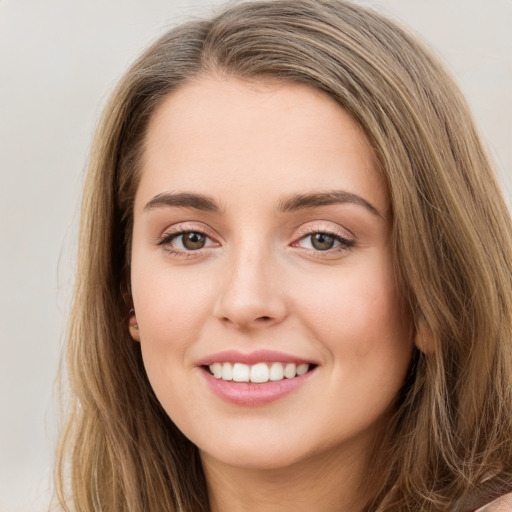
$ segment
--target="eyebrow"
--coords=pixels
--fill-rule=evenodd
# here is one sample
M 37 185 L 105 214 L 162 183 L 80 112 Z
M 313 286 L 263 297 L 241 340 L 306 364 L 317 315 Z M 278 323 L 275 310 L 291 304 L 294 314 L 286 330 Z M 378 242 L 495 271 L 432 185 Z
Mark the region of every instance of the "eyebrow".
M 216 213 L 220 211 L 220 208 L 216 201 L 211 197 L 207 195 L 183 192 L 185 193 L 163 193 L 159 194 L 152 199 L 145 205 L 144 210 L 149 210 L 155 208 L 164 206 L 189 208 Z
M 331 190 L 333 191 L 318 192 L 293 195 L 281 201 L 278 208 L 280 211 L 287 212 L 337 204 L 354 204 L 363 207 L 373 214 L 384 218 L 384 215 L 375 206 L 365 199 L 355 194 L 341 190 Z
M 341 190 L 332 190 L 331 191 L 297 194 L 292 195 L 281 200 L 278 204 L 278 211 L 285 212 L 290 212 L 337 204 L 354 204 L 363 207 L 373 214 L 380 217 L 385 218 L 383 214 L 373 205 L 365 199 L 353 193 Z M 145 205 L 144 210 L 148 210 L 160 207 L 174 207 L 191 208 L 204 211 L 216 213 L 221 211 L 219 204 L 210 196 L 202 194 L 185 192 L 181 193 L 163 193 L 159 194 L 152 199 Z

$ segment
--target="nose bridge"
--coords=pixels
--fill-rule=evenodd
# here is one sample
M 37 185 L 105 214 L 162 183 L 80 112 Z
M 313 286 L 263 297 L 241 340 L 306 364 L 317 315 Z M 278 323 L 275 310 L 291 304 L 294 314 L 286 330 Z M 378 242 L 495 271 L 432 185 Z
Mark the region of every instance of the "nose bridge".
M 227 262 L 216 313 L 219 318 L 228 324 L 242 328 L 253 327 L 274 324 L 280 322 L 286 314 L 286 310 L 283 289 L 278 286 L 277 279 L 279 272 L 275 255 L 269 244 L 263 242 L 256 237 L 252 237 L 242 241 L 233 248 Z

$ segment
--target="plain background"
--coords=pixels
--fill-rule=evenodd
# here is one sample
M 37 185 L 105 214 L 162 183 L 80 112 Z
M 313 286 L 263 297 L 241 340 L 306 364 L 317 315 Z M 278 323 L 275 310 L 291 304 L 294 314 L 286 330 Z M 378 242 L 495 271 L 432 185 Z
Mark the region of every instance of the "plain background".
M 0 382 L 0 512 L 45 511 L 51 492 L 51 471 L 58 421 L 54 383 L 65 332 L 72 286 L 80 192 L 91 137 L 103 104 L 116 81 L 138 53 L 168 27 L 189 18 L 211 13 L 219 0 L 0 0 Z M 402 20 L 425 38 L 442 57 L 456 77 L 468 99 L 499 172 L 509 204 L 512 185 L 512 0 L 377 0 L 364 2 Z

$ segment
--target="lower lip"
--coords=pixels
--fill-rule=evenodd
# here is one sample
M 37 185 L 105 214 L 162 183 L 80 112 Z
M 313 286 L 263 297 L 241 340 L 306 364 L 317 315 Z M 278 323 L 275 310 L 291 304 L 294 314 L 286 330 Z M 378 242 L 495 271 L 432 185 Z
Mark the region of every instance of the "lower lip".
M 236 405 L 247 406 L 257 406 L 269 404 L 282 398 L 296 390 L 306 382 L 316 370 L 316 368 L 300 376 L 289 379 L 285 379 L 278 381 L 269 381 L 265 383 L 258 383 L 227 381 L 216 378 L 205 369 L 200 368 L 211 390 L 218 396 L 226 401 Z

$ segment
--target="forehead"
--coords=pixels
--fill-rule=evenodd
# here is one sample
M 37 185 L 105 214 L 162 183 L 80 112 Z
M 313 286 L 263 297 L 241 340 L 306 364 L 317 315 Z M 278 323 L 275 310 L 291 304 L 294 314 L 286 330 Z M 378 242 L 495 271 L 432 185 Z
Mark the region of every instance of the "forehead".
M 330 97 L 308 86 L 286 82 L 266 81 L 244 81 L 232 78 L 202 77 L 170 94 L 154 114 L 147 131 L 145 149 L 142 161 L 142 172 L 135 208 L 142 207 L 141 201 L 164 191 L 192 190 L 197 193 L 218 194 L 222 202 L 231 192 L 239 194 L 241 190 L 259 192 L 262 199 L 277 199 L 280 193 L 342 189 L 365 196 L 382 211 L 388 211 L 387 188 L 367 139 L 349 114 Z

